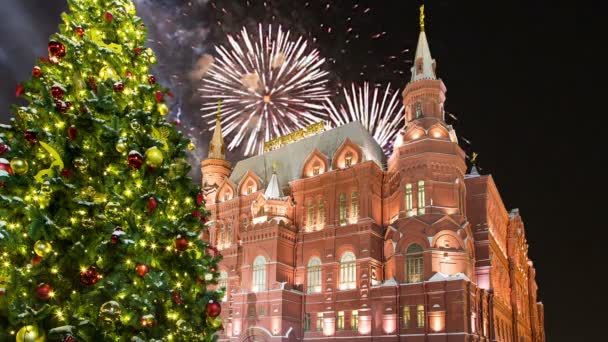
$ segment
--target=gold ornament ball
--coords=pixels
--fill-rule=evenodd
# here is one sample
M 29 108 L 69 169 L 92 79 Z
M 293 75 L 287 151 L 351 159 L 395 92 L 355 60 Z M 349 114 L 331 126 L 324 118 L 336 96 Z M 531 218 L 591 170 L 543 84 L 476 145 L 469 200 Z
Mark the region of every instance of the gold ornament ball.
M 35 242 L 34 247 L 34 251 L 38 256 L 43 257 L 44 257 L 49 254 L 52 250 L 52 245 L 47 241 L 39 240 Z
M 219 316 L 214 318 L 209 316 L 208 316 L 206 320 L 208 324 L 214 328 L 220 328 L 222 325 L 222 320 Z
M 141 128 L 141 124 L 135 119 L 133 119 L 130 123 L 130 125 L 131 129 L 135 131 L 139 131 Z
M 121 314 L 121 310 L 120 305 L 118 302 L 114 301 L 110 301 L 105 303 L 100 307 L 100 312 L 99 317 L 103 320 L 107 322 L 112 322 L 117 320 L 120 319 Z
M 187 146 L 187 149 L 190 151 L 192 151 L 197 147 L 193 144 L 195 143 L 189 142 Z
M 165 103 L 161 103 L 157 105 L 158 112 L 159 112 L 161 116 L 164 116 L 168 114 L 169 113 L 169 109 L 167 105 Z
M 26 160 L 19 158 L 15 158 L 10 161 L 10 165 L 12 169 L 15 174 L 25 174 L 28 170 L 28 164 Z
M 113 79 L 118 80 L 119 78 L 116 72 L 110 66 L 106 66 L 102 68 L 99 73 L 99 77 L 104 80 L 109 79 Z
M 45 337 L 39 330 L 36 326 L 28 325 L 21 328 L 17 333 L 16 338 L 16 342 L 42 342 L 46 341 Z
M 151 167 L 157 167 L 161 165 L 164 159 L 162 151 L 155 146 L 153 146 L 146 151 L 145 156 L 146 160 L 146 164 Z
M 115 147 L 118 153 L 124 153 L 127 149 L 127 145 L 126 141 L 122 140 L 119 140 L 116 145 Z

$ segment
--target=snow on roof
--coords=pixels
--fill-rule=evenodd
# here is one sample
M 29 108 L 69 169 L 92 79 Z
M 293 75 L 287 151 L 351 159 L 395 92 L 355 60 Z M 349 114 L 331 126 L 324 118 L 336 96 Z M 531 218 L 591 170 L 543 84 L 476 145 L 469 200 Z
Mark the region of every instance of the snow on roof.
M 436 273 L 436 274 L 431 277 L 428 281 L 429 282 L 446 281 L 463 280 L 467 281 L 471 281 L 465 274 L 460 272 L 452 275 L 447 275 L 443 273 L 439 272 Z

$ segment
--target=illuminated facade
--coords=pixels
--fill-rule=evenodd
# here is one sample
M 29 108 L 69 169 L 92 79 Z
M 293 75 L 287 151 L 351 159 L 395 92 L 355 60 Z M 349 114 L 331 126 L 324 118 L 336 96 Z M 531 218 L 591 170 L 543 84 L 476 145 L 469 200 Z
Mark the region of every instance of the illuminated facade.
M 467 173 L 464 153 L 458 145 L 454 130 L 444 122 L 445 85 L 435 74 L 435 62 L 431 56 L 425 33 L 421 31 L 411 78 L 403 93 L 407 125 L 398 138 L 392 155 L 385 156 L 380 147 L 360 124 L 354 123 L 313 135 L 235 164 L 234 169 L 225 158 L 219 121 L 210 148 L 210 158 L 202 162 L 203 186 L 213 222 L 209 238 L 217 244 L 224 257 L 220 267 L 221 285 L 228 289 L 222 313 L 225 329 L 219 340 L 231 341 L 544 341 L 543 307 L 536 297 L 535 269 L 528 257 L 524 226 L 518 210 L 506 210 L 491 175 L 479 175 L 475 167 Z

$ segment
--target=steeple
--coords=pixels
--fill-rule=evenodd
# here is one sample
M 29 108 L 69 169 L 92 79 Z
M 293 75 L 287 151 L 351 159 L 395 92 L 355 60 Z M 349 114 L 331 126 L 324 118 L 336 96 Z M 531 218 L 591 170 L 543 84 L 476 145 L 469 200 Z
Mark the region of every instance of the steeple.
M 273 173 L 267 187 L 265 192 L 264 195 L 267 199 L 282 199 L 284 196 L 279 184 L 276 172 L 276 164 L 273 164 Z
M 225 147 L 224 140 L 221 128 L 221 100 L 218 104 L 218 108 L 216 116 L 216 123 L 214 133 L 210 142 L 209 147 L 208 159 L 220 159 L 225 160 Z
M 425 32 L 425 24 L 424 20 L 425 16 L 424 11 L 424 4 L 420 8 L 420 32 L 415 55 L 414 64 L 411 69 L 412 76 L 410 81 L 412 82 L 425 79 L 429 79 L 433 80 L 436 79 L 435 70 L 435 61 L 431 55 L 429 46 Z

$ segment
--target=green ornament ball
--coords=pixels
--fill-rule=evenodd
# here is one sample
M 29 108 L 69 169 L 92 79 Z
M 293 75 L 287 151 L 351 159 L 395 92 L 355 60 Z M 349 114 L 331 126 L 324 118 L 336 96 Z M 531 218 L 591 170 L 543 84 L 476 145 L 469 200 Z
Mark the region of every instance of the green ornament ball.
M 135 119 L 133 119 L 130 123 L 130 125 L 131 129 L 135 131 L 139 131 L 141 128 L 141 124 Z
M 128 147 L 126 141 L 125 141 L 121 139 L 117 142 L 115 147 L 117 152 L 122 153 L 124 153 L 127 149 Z
M 150 166 L 151 167 L 156 167 L 161 166 L 164 158 L 162 151 L 155 146 L 153 146 L 146 151 L 145 156 L 146 160 L 146 165 Z
M 43 333 L 35 326 L 31 325 L 28 325 L 21 328 L 17 333 L 16 338 L 16 342 L 45 342 L 46 339 Z
M 15 158 L 10 161 L 10 165 L 12 169 L 15 174 L 24 174 L 28 171 L 29 167 L 27 161 L 23 159 L 19 158 Z

